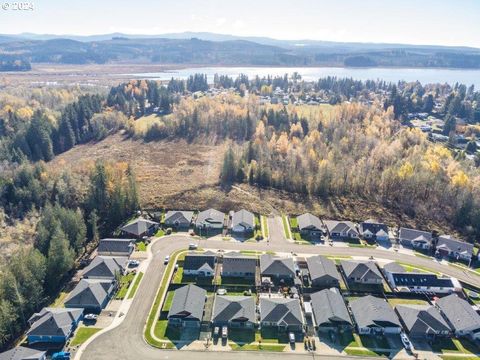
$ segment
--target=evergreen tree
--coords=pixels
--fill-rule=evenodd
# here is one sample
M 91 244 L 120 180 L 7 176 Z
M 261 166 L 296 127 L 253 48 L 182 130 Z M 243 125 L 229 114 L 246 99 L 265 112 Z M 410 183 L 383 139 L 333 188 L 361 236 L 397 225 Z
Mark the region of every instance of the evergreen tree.
M 231 147 L 229 147 L 224 156 L 223 165 L 221 175 L 221 181 L 224 183 L 230 183 L 234 181 L 236 176 L 235 161 L 235 159 L 233 151 Z
M 58 288 L 61 283 L 60 280 L 73 268 L 74 262 L 74 252 L 70 249 L 68 241 L 65 234 L 62 230 L 60 224 L 56 223 L 53 230 L 49 246 L 47 261 L 46 284 L 49 293 L 51 293 Z

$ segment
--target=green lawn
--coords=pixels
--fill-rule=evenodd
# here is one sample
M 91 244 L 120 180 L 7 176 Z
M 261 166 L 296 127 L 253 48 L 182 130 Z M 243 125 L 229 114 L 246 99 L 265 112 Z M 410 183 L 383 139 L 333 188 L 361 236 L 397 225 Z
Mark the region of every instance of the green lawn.
M 143 241 L 136 243 L 136 247 L 137 251 L 145 251 L 147 250 L 147 246 L 145 242 Z
M 123 300 L 127 294 L 128 290 L 129 287 L 135 276 L 136 275 L 131 272 L 124 275 L 122 276 L 120 280 L 119 289 L 114 299 Z
M 130 299 L 134 297 L 140 283 L 142 278 L 143 278 L 144 273 L 142 272 L 140 272 L 135 279 L 134 283 L 131 289 L 129 294 L 128 295 L 128 299 Z
M 287 216 L 284 214 L 282 214 L 282 220 L 284 231 L 285 236 L 287 239 L 291 239 L 291 235 L 290 230 L 288 224 Z
M 439 275 L 439 273 L 425 267 L 418 266 L 402 262 L 398 261 L 397 262 L 397 263 L 404 267 L 407 272 L 422 272 L 433 273 Z
M 376 352 L 363 348 L 348 348 L 348 347 L 344 349 L 344 350 L 347 355 L 356 356 L 387 356 L 390 354 L 388 353 Z
M 165 231 L 163 229 L 159 229 L 155 234 L 155 237 L 160 237 L 165 235 Z
M 286 345 L 277 344 L 273 344 L 267 343 L 269 344 L 260 343 L 262 344 L 248 344 L 244 345 L 232 344 L 230 346 L 232 350 L 237 351 L 264 351 L 279 352 L 283 352 L 285 348 Z
M 64 302 L 70 292 L 62 291 L 61 291 L 57 297 L 50 306 L 51 307 L 64 307 Z
M 265 215 L 261 215 L 261 224 L 265 237 L 268 237 L 269 235 L 269 231 L 267 223 L 267 217 Z
M 296 217 L 290 217 L 289 219 L 290 229 L 296 229 L 294 230 L 298 229 L 298 222 Z
M 389 304 L 393 306 L 400 305 L 425 305 L 429 304 L 427 302 L 423 300 L 412 299 L 408 299 L 390 298 L 392 299 L 388 299 Z
M 169 311 L 171 306 L 174 294 L 174 291 L 168 291 L 164 303 L 162 307 L 162 311 Z
M 70 346 L 77 346 L 82 344 L 92 336 L 96 333 L 101 330 L 100 328 L 88 327 L 82 327 L 78 328 L 74 337 L 70 343 Z

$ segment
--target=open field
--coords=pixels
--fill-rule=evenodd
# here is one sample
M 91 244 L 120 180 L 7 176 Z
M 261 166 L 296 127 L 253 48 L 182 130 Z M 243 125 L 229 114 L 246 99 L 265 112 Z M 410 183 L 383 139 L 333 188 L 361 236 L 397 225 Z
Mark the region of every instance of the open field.
M 436 229 L 446 233 L 456 233 L 444 223 L 433 222 L 419 216 L 414 219 L 395 211 L 394 205 L 389 209 L 381 204 L 373 203 L 370 199 L 339 197 L 323 199 L 269 189 L 262 189 L 244 184 L 235 185 L 227 188 L 219 186 L 219 177 L 224 151 L 227 144 L 208 145 L 197 143 L 190 144 L 184 140 L 147 142 L 127 138 L 119 133 L 96 143 L 80 145 L 58 156 L 46 166 L 53 168 L 70 167 L 75 170 L 82 172 L 96 160 L 101 159 L 117 162 L 127 162 L 133 165 L 137 175 L 141 204 L 147 208 L 162 208 L 202 209 L 212 207 L 225 211 L 233 209 L 244 208 L 263 214 L 276 214 L 280 211 L 286 214 L 300 214 L 308 211 L 325 218 L 357 220 L 377 218 L 391 226 L 401 225 L 413 228 L 421 223 L 424 228 Z

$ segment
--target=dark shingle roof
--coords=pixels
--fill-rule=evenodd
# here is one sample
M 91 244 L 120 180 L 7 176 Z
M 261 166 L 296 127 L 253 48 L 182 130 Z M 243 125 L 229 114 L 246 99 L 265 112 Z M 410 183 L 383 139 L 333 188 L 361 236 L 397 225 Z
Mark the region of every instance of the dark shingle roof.
M 469 256 L 473 256 L 473 244 L 457 240 L 450 236 L 444 235 L 439 237 L 437 242 L 436 249 L 444 249 L 453 252 L 455 252 Z
M 249 321 L 254 323 L 256 322 L 255 309 L 255 299 L 251 296 L 216 296 L 213 309 L 212 322 L 226 322 L 234 320 L 241 321 Z
M 135 240 L 131 239 L 102 239 L 99 243 L 97 251 L 99 255 L 107 255 L 110 253 L 122 253 L 126 255 L 124 256 L 129 256 L 133 252 L 134 248 L 134 244 Z
M 26 335 L 51 336 L 66 336 L 72 331 L 72 323 L 78 320 L 83 313 L 83 309 L 77 308 L 43 308 L 41 312 L 33 315 L 29 320 L 31 326 Z
M 215 253 L 211 252 L 207 252 L 203 253 L 191 253 L 186 255 L 184 261 L 183 268 L 187 270 L 198 270 L 203 267 L 206 266 L 209 270 L 213 272 L 215 265 L 215 261 L 216 257 Z
M 480 316 L 466 300 L 459 298 L 456 294 L 452 294 L 436 301 L 436 303 L 449 322 L 453 327 L 455 331 L 461 331 L 480 330 Z
M 349 314 L 343 298 L 338 289 L 334 288 L 327 289 L 311 294 L 311 301 L 316 323 L 319 326 L 326 324 L 345 323 L 352 324 Z
M 382 327 L 401 327 L 400 323 L 396 314 L 386 300 L 368 295 L 357 299 L 350 302 L 350 307 L 356 322 L 360 328 L 375 326 Z
M 294 266 L 293 259 L 289 257 L 287 258 L 276 258 L 269 254 L 265 254 L 260 257 L 260 266 L 261 274 L 266 276 L 273 275 L 280 276 L 285 275 L 290 276 L 295 274 L 295 270 Z
M 179 211 L 171 210 L 166 213 L 165 218 L 165 222 L 168 223 L 175 223 L 175 221 L 190 223 L 192 220 L 194 212 L 192 211 Z
M 298 226 L 300 230 L 308 228 L 311 229 L 316 229 L 321 230 L 323 226 L 319 218 L 309 213 L 305 213 L 297 217 L 297 220 Z
M 153 221 L 142 218 L 138 218 L 129 223 L 121 228 L 121 230 L 127 233 L 137 236 L 139 236 L 144 233 L 148 231 L 152 226 L 159 225 L 159 224 Z
M 421 240 L 429 242 L 432 240 L 432 234 L 429 232 L 401 227 L 399 233 L 399 238 L 405 240 L 410 241 L 417 240 Z
M 46 358 L 46 351 L 41 351 L 21 346 L 19 346 L 12 349 L 2 353 L 0 353 L 0 360 L 37 360 Z
M 336 232 L 353 231 L 353 232 L 358 234 L 358 231 L 357 231 L 354 223 L 349 221 L 323 220 L 325 221 L 323 221 L 329 232 L 329 233 Z
M 84 269 L 83 274 L 84 277 L 94 277 L 115 278 L 115 273 L 121 273 L 125 267 L 127 262 L 127 258 L 123 257 L 114 257 L 96 256 L 88 266 Z
M 261 321 L 275 323 L 278 325 L 303 325 L 304 322 L 299 300 L 298 299 L 280 298 L 260 298 L 260 309 Z
M 226 254 L 223 258 L 222 272 L 226 272 L 229 273 L 233 272 L 246 273 L 251 273 L 255 274 L 256 270 L 256 265 L 257 261 L 256 258 L 250 257 L 245 256 L 237 253 L 229 253 L 231 254 Z
M 67 305 L 78 307 L 92 306 L 101 306 L 112 291 L 114 286 L 113 281 L 109 280 L 86 279 L 82 279 L 73 290 L 69 295 L 65 302 L 66 306 Z
M 442 278 L 437 276 L 436 274 L 422 273 L 405 272 L 403 273 L 391 273 L 396 286 L 400 287 L 403 286 L 425 286 L 436 287 L 453 288 L 454 286 L 451 278 Z
M 204 223 L 222 223 L 224 222 L 225 214 L 222 212 L 218 211 L 214 209 L 209 209 L 199 213 L 197 216 L 196 222 L 196 226 L 200 226 Z
M 255 226 L 254 214 L 246 210 L 242 209 L 242 210 L 235 212 L 232 217 L 232 227 L 243 224 L 248 226 L 252 228 Z
M 387 225 L 378 222 L 372 219 L 367 219 L 369 220 L 366 220 L 360 224 L 360 229 L 361 233 L 363 233 L 368 230 L 370 232 L 375 235 L 380 231 L 382 230 L 384 232 L 388 235 L 388 229 Z
M 451 331 L 448 325 L 441 315 L 438 309 L 433 306 L 427 305 L 397 305 L 396 310 L 406 328 L 409 332 L 413 332 L 421 334 L 432 334 L 445 331 Z
M 201 320 L 202 318 L 206 295 L 207 295 L 207 291 L 193 284 L 189 284 L 175 290 L 168 316 L 169 317 L 177 315 L 182 315 L 183 317 L 187 317 L 196 319 Z
M 331 260 L 323 256 L 320 255 L 316 256 L 308 257 L 306 259 L 309 272 L 312 280 L 318 279 L 322 278 L 326 276 L 339 280 L 340 278 L 335 265 L 334 261 Z
M 363 262 L 359 261 L 352 261 L 342 260 L 341 265 L 346 275 L 349 279 L 350 277 L 359 278 L 382 279 L 382 276 L 375 263 L 376 262 L 370 261 Z

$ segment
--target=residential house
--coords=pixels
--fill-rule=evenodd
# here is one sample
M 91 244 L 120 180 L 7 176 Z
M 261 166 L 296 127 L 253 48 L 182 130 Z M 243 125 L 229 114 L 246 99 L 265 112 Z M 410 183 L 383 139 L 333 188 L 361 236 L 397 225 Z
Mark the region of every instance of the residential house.
M 30 327 L 27 333 L 28 344 L 39 343 L 65 343 L 70 336 L 71 336 L 83 317 L 83 309 L 77 308 L 43 308 L 40 312 L 32 315 L 28 321 Z
M 327 229 L 329 235 L 332 240 L 338 239 L 342 240 L 343 239 L 347 240 L 352 239 L 358 239 L 359 235 L 358 231 L 357 231 L 354 223 L 349 221 L 344 221 L 326 220 L 322 221 Z
M 189 284 L 174 291 L 174 297 L 173 295 L 172 303 L 167 316 L 169 326 L 183 327 L 196 328 L 200 328 L 200 324 L 202 320 L 205 302 L 206 301 L 207 291 L 193 284 Z
M 381 242 L 389 241 L 389 236 L 388 229 L 387 225 L 372 219 L 368 219 L 360 224 L 359 231 L 362 237 L 367 240 L 373 240 Z
M 297 222 L 300 233 L 304 236 L 312 239 L 315 238 L 320 238 L 323 233 L 323 226 L 321 221 L 318 217 L 313 215 L 309 213 L 305 213 L 297 217 Z
M 103 256 L 129 257 L 134 250 L 135 246 L 135 240 L 131 239 L 102 239 L 99 243 L 97 250 L 97 254 Z
M 0 360 L 47 360 L 46 356 L 47 352 L 29 348 L 23 346 L 19 346 L 12 349 L 2 353 L 0 353 Z
M 231 229 L 232 233 L 241 234 L 246 234 L 253 233 L 255 226 L 255 219 L 254 214 L 246 210 L 243 209 L 233 213 L 231 224 Z
M 438 299 L 435 304 L 445 318 L 457 337 L 467 337 L 473 340 L 480 340 L 480 316 L 466 300 L 462 299 L 456 294 L 452 294 L 445 297 Z
M 315 320 L 315 324 L 318 331 L 340 331 L 351 330 L 353 327 L 351 319 L 343 298 L 340 292 L 337 288 L 332 288 L 330 289 L 325 289 L 311 294 L 311 303 Z
M 346 277 L 349 282 L 363 284 L 377 284 L 379 285 L 383 283 L 383 278 L 375 262 L 371 261 L 352 261 L 342 260 L 341 263 L 342 268 Z
M 322 288 L 338 286 L 340 281 L 340 276 L 338 272 L 334 261 L 327 258 L 324 256 L 318 255 L 309 257 L 308 256 L 306 260 L 311 282 L 313 287 Z
M 300 304 L 299 299 L 281 298 L 266 298 L 262 297 L 260 300 L 260 323 L 262 327 L 272 327 L 282 332 L 302 332 L 305 323 Z
M 170 227 L 174 228 L 178 230 L 188 230 L 192 222 L 193 217 L 194 213 L 193 211 L 178 211 L 172 210 L 167 212 L 165 216 L 164 223 L 165 227 Z
M 216 254 L 212 252 L 208 251 L 204 253 L 190 253 L 185 256 L 183 267 L 183 274 L 186 275 L 208 277 L 214 276 L 216 258 Z
M 384 266 L 383 270 L 388 282 L 394 291 L 399 292 L 411 292 L 437 294 L 449 294 L 449 293 L 462 291 L 462 287 L 460 283 L 457 279 L 449 277 L 441 277 L 435 274 L 421 271 L 417 272 L 408 272 L 398 263 L 393 262 Z
M 66 308 L 83 308 L 88 313 L 99 313 L 106 307 L 116 288 L 116 282 L 113 280 L 89 279 L 82 279 L 68 296 L 64 304 Z
M 124 257 L 114 257 L 96 256 L 92 261 L 83 271 L 82 276 L 86 279 L 115 279 L 119 275 L 123 274 L 127 263 L 128 259 Z
M 441 315 L 439 310 L 433 306 L 429 305 L 397 305 L 395 309 L 404 328 L 410 337 L 414 338 L 429 339 L 433 339 L 437 337 L 450 337 L 451 334 L 451 330 L 445 319 Z
M 213 326 L 227 326 L 231 328 L 238 328 L 253 329 L 256 323 L 255 299 L 251 296 L 216 296 L 213 307 L 212 322 Z
M 137 218 L 121 228 L 121 232 L 125 235 L 132 236 L 136 238 L 141 238 L 144 236 L 149 236 L 153 235 L 158 228 L 159 227 L 159 223 L 147 219 L 141 218 Z
M 234 277 L 251 278 L 255 278 L 256 272 L 257 263 L 257 259 L 253 257 L 249 257 L 238 253 L 231 253 L 223 255 L 222 272 L 222 277 Z
M 408 247 L 422 249 L 430 249 L 432 245 L 432 234 L 429 232 L 412 229 L 401 227 L 399 233 L 399 240 L 402 245 Z
M 195 224 L 196 230 L 202 234 L 203 234 L 203 231 L 208 231 L 212 230 L 216 231 L 220 231 L 224 228 L 225 214 L 221 212 L 214 209 L 209 209 L 198 213 Z
M 265 254 L 260 257 L 260 271 L 262 277 L 268 277 L 277 282 L 281 282 L 290 283 L 294 281 L 295 275 L 295 269 L 293 259 L 290 257 L 283 258 L 279 257 L 275 257 L 270 254 Z
M 470 261 L 473 255 L 473 244 L 458 240 L 454 238 L 449 235 L 444 235 L 438 237 L 436 244 L 436 253 L 442 256 L 447 256 L 451 258 L 459 260 Z
M 357 329 L 360 335 L 393 334 L 397 334 L 401 332 L 402 328 L 398 318 L 395 312 L 385 299 L 382 299 L 370 295 L 361 297 L 350 302 L 350 307 L 354 318 L 357 325 Z

